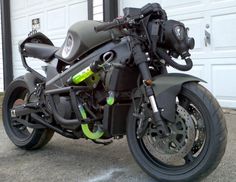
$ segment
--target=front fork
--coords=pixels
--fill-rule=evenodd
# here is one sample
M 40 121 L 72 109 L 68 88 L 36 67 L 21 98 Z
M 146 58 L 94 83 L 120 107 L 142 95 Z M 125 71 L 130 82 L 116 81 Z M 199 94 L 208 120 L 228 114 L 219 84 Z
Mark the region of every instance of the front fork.
M 161 116 L 155 96 L 152 86 L 152 78 L 148 65 L 147 58 L 145 54 L 142 49 L 141 45 L 138 40 L 133 40 L 134 42 L 132 47 L 135 64 L 138 66 L 143 79 L 143 81 L 145 88 L 146 94 L 148 98 L 152 108 L 154 118 L 158 133 L 161 136 L 167 136 L 169 135 L 169 131 L 166 125 Z

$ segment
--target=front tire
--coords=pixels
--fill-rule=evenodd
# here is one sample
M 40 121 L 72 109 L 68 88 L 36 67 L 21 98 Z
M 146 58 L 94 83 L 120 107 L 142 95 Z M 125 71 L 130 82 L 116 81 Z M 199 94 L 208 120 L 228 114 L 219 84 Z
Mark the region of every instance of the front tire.
M 209 91 L 202 86 L 196 83 L 184 83 L 181 93 L 176 97 L 180 100 L 177 101 L 181 108 L 185 108 L 184 116 L 188 111 L 190 114 L 193 121 L 197 115 L 190 112 L 194 106 L 194 113 L 199 112 L 198 116 L 201 117 L 204 124 L 204 134 L 200 135 L 204 137 L 204 141 L 199 139 L 196 139 L 200 132 L 196 130 L 194 139 L 195 139 L 194 144 L 187 155 L 183 159 L 184 162 L 178 165 L 174 165 L 169 163 L 164 162 L 159 159 L 167 159 L 166 156 L 170 156 L 170 149 L 168 155 L 162 155 L 162 158 L 158 158 L 154 152 L 149 150 L 144 143 L 144 139 L 142 138 L 138 139 L 137 134 L 138 121 L 133 115 L 135 109 L 131 107 L 127 123 L 127 139 L 132 154 L 137 162 L 144 171 L 156 179 L 162 181 L 171 182 L 182 181 L 197 181 L 209 175 L 219 164 L 225 152 L 227 141 L 227 132 L 226 123 L 223 112 L 215 98 L 211 94 Z M 201 143 L 201 149 L 197 148 L 195 143 Z M 147 137 L 152 138 L 151 134 L 147 134 Z M 183 141 L 184 142 L 188 139 L 188 135 Z M 188 104 L 184 103 L 185 98 Z M 198 124 L 194 124 L 196 129 Z M 183 151 L 179 150 L 183 155 Z M 186 121 L 182 122 L 186 124 Z M 160 151 L 162 149 L 156 149 Z M 173 156 L 171 160 L 174 160 Z M 191 105 L 191 110 L 189 109 Z M 173 147 L 177 150 L 177 148 Z
M 10 140 L 18 147 L 27 150 L 32 150 L 41 148 L 47 144 L 53 136 L 54 133 L 55 132 L 49 129 L 32 129 L 28 128 L 24 125 L 18 122 L 17 123 L 17 118 L 12 118 L 10 112 L 12 108 L 16 105 L 20 105 L 26 103 L 27 98 L 30 94 L 27 84 L 23 78 L 24 77 L 20 77 L 13 81 L 6 90 L 3 102 L 2 115 L 3 113 L 3 122 L 5 130 Z M 32 119 L 29 114 L 25 116 L 22 116 L 19 118 L 28 122 L 32 122 Z

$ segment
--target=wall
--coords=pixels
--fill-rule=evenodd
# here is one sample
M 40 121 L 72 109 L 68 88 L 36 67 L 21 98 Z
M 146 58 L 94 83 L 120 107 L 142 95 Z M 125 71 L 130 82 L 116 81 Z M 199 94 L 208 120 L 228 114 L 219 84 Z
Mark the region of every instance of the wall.
M 24 0 L 11 0 L 11 17 L 13 53 L 13 64 L 14 76 L 15 78 L 22 75 L 26 72 L 22 64 L 20 56 L 18 49 L 18 45 L 19 41 L 24 40 L 32 29 L 32 19 L 40 18 L 40 31 L 47 35 L 53 42 L 57 46 L 61 46 L 66 36 L 69 26 L 78 21 L 84 20 L 88 20 L 88 13 L 87 0 Z M 45 64 L 39 60 L 30 59 L 29 64 L 34 68 L 41 71 L 39 73 L 43 73 L 41 67 Z

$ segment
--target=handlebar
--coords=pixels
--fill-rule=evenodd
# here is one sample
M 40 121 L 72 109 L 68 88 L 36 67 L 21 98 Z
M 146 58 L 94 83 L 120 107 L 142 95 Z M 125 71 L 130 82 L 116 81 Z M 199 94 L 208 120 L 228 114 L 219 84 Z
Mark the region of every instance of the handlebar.
M 116 27 L 117 26 L 117 22 L 116 21 L 112 22 L 104 23 L 95 27 L 94 28 L 95 32 L 99 32 L 108 30 Z
M 123 19 L 116 19 L 112 22 L 107 22 L 102 24 L 95 27 L 94 28 L 95 32 L 97 32 L 97 33 L 102 31 L 106 31 L 114 28 L 122 26 L 124 23 L 125 25 L 125 20 Z
M 165 11 L 161 8 L 160 4 L 156 3 L 149 3 L 140 9 L 138 8 L 125 8 L 124 11 L 125 17 L 130 17 L 130 18 L 135 20 L 136 19 L 140 19 L 140 17 L 144 16 L 144 17 L 154 12 L 155 12 L 159 15 L 161 15 L 161 19 L 166 20 L 167 20 L 167 16 Z M 114 28 L 119 27 L 125 24 L 126 23 L 128 23 L 125 18 L 120 18 L 122 19 L 117 18 L 119 19 L 116 19 L 112 22 L 104 23 L 95 27 L 94 28 L 95 32 L 97 32 L 97 33 L 102 31 L 106 31 Z

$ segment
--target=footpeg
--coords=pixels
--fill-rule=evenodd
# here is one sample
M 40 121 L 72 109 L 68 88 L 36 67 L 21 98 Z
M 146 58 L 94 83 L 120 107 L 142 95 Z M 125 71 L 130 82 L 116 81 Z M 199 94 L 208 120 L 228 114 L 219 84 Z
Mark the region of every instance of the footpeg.
M 26 106 L 28 105 L 20 105 L 22 106 L 17 106 L 12 109 L 11 109 L 10 113 L 11 111 L 11 117 L 15 118 L 18 117 L 28 115 L 32 113 L 34 113 L 38 111 L 37 109 L 31 109 L 33 108 Z

